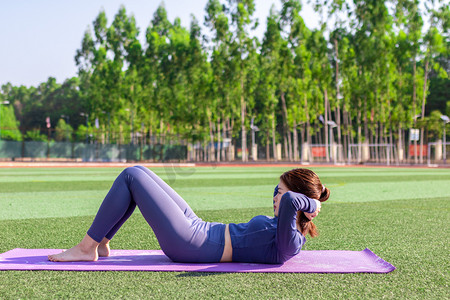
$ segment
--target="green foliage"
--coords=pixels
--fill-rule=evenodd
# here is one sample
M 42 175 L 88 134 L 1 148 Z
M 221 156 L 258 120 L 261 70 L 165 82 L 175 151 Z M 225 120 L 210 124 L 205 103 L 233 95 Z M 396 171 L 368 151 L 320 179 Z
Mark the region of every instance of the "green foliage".
M 427 115 L 435 110 L 439 110 L 442 114 L 446 114 L 446 107 L 449 95 L 450 87 L 450 79 L 444 78 L 435 77 L 430 79 L 430 92 L 427 98 L 426 109 Z
M 25 141 L 26 140 L 37 141 L 47 141 L 48 139 L 48 137 L 46 135 L 42 134 L 41 133 L 39 129 L 32 129 L 34 130 L 27 131 L 24 136 Z
M 73 128 L 62 119 L 59 119 L 55 129 L 56 137 L 55 135 L 55 140 L 58 141 L 72 141 L 72 138 Z
M 83 142 L 88 140 L 89 131 L 87 127 L 84 125 L 80 125 L 75 132 L 75 140 L 79 142 Z
M 10 105 L 6 105 L 2 104 L 4 105 L 0 105 L 0 139 L 5 140 L 22 141 L 22 135 L 18 128 L 19 124 L 14 113 L 14 108 Z

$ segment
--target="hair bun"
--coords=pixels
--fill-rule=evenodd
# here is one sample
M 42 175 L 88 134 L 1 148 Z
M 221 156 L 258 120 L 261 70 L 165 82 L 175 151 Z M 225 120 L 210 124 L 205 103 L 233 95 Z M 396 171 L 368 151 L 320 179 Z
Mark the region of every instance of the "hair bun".
M 323 189 L 321 195 L 319 199 L 320 202 L 324 202 L 324 201 L 328 200 L 328 199 L 330 195 L 330 190 L 324 186 L 323 185 Z

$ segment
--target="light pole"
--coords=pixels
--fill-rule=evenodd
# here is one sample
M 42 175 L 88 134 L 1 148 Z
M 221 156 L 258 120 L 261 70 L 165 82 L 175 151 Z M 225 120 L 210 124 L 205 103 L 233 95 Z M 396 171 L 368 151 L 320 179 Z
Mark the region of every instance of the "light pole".
M 334 121 L 330 120 L 331 121 L 327 121 L 327 125 L 329 126 L 329 130 L 330 148 L 331 157 L 334 161 L 335 164 L 337 160 L 334 154 L 333 156 L 333 133 L 332 129 L 337 127 L 337 125 Z M 337 154 L 337 151 L 336 152 Z
M 9 101 L 2 101 L 1 103 L 0 101 L 0 105 L 6 105 L 10 103 Z M 1 117 L 0 119 L 0 141 L 1 139 Z M 0 108 L 0 115 L 1 113 L 1 106 Z
M 418 155 L 417 142 L 421 137 L 419 136 L 418 129 L 414 128 L 414 132 L 413 136 L 414 136 L 413 140 L 414 154 L 414 163 L 417 164 L 418 164 Z M 422 114 L 418 114 L 414 116 L 413 117 L 414 123 L 414 127 L 416 127 L 417 117 L 418 119 L 421 115 Z M 422 151 L 422 149 L 419 150 Z M 410 139 L 411 141 L 411 136 Z
M 445 115 L 441 115 L 440 119 L 441 118 L 444 122 L 443 137 L 443 163 L 446 164 L 446 124 L 450 122 L 450 118 L 449 117 Z
M 258 126 L 254 125 L 254 118 L 256 117 L 252 117 L 251 122 L 251 126 L 250 126 L 252 133 L 252 158 L 255 162 L 257 159 L 257 152 L 255 148 L 255 131 L 259 131 L 259 130 Z

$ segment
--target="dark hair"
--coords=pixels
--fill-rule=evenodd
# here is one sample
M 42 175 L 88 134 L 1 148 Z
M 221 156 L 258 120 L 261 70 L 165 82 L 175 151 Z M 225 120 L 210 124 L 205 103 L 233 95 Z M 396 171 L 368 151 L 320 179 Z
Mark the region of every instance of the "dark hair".
M 300 168 L 296 168 L 281 174 L 280 179 L 290 191 L 301 193 L 310 198 L 318 200 L 322 202 L 326 201 L 330 195 L 330 190 L 324 186 L 322 184 L 316 173 L 308 169 Z M 307 218 L 303 212 L 299 211 L 297 213 L 297 224 L 300 231 L 305 237 L 308 233 L 312 238 L 318 235 L 317 229 L 314 223 Z

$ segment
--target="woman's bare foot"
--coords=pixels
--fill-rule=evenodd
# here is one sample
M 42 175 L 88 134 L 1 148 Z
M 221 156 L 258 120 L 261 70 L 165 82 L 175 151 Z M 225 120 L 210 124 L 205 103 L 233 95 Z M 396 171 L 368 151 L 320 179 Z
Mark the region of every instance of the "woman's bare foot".
M 96 250 L 92 251 L 84 251 L 80 245 L 77 245 L 72 248 L 60 253 L 52 255 L 49 255 L 48 258 L 50 261 L 59 262 L 81 261 L 95 261 L 98 259 L 98 255 Z
M 82 261 L 97 261 L 98 257 L 97 248 L 99 243 L 95 241 L 87 235 L 86 235 L 80 243 L 72 248 L 60 253 L 48 256 L 49 261 L 59 262 Z
M 99 245 L 97 249 L 98 256 L 101 257 L 108 257 L 110 254 L 110 249 L 109 242 L 110 240 L 106 238 L 104 238 Z

